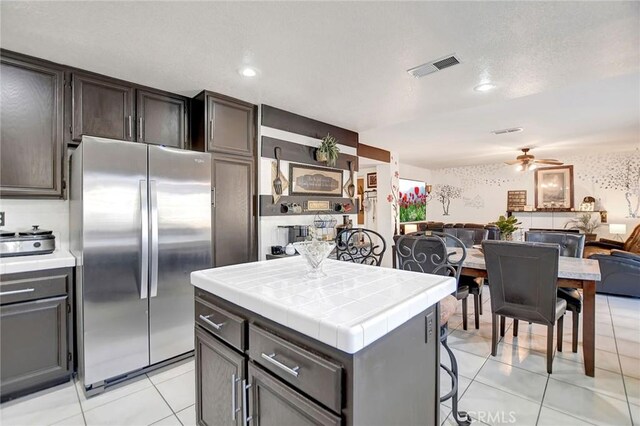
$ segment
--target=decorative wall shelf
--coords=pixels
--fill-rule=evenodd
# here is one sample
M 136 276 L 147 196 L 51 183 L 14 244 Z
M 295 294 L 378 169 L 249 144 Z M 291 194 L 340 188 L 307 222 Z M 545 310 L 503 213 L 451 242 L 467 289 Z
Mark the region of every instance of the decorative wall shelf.
M 356 215 L 358 211 L 359 205 L 357 198 L 355 201 L 355 206 L 350 198 L 338 197 L 306 196 L 282 196 L 277 203 L 273 204 L 273 195 L 260 195 L 260 216 L 312 216 L 317 214 Z M 317 210 L 313 208 L 309 208 L 309 203 L 314 201 L 329 202 L 329 210 Z M 335 210 L 341 206 L 346 206 L 348 205 L 352 206 L 349 211 Z M 297 208 L 293 208 L 294 204 L 300 207 L 299 212 Z

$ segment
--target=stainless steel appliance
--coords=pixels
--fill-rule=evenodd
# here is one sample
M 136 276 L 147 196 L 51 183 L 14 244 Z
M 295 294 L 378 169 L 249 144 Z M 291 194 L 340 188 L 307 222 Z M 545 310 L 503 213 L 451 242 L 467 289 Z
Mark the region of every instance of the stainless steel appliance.
M 31 230 L 20 231 L 16 237 L 16 232 L 4 230 L 0 230 L 0 257 L 8 257 L 28 255 L 49 254 L 55 250 L 55 237 L 51 230 L 41 230 L 38 225 L 34 225 Z
M 85 136 L 71 158 L 70 215 L 71 249 L 77 259 L 76 286 L 77 298 L 79 374 L 87 394 L 96 393 L 111 385 L 193 350 L 193 292 L 190 282 L 190 272 L 212 267 L 211 226 L 211 159 L 209 154 L 138 143 L 126 142 Z

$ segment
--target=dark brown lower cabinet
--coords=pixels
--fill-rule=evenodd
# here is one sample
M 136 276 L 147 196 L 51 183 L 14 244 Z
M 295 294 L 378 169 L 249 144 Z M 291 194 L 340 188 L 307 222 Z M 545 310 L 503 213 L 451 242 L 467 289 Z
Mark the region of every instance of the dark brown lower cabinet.
M 198 425 L 217 426 L 242 426 L 242 414 L 240 409 L 241 383 L 245 376 L 244 357 L 227 347 L 205 331 L 196 328 L 195 347 L 197 370 L 201 373 L 196 376 L 197 398 L 197 421 Z
M 4 401 L 69 380 L 73 371 L 70 297 L 66 285 L 70 284 L 71 269 L 62 269 L 1 276 L 0 295 L 0 362 L 0 398 Z
M 285 425 L 310 426 L 318 425 L 337 426 L 341 424 L 341 418 L 316 404 L 311 400 L 294 391 L 257 366 L 249 363 L 248 370 L 249 396 L 249 416 L 255 420 L 254 424 L 262 426 L 281 426 Z

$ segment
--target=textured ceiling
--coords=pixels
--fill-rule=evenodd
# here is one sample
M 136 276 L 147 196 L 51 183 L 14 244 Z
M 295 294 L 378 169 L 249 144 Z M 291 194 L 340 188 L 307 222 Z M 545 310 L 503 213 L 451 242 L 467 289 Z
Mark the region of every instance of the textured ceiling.
M 0 2 L 0 46 L 9 49 L 191 96 L 205 88 L 257 103 L 265 103 L 358 131 L 364 143 L 398 151 L 402 162 L 427 167 L 483 163 L 514 158 L 518 146 L 536 146 L 535 155 L 560 158 L 563 152 L 579 150 L 628 149 L 640 145 L 640 2 L 176 2 L 9 2 Z M 454 52 L 463 63 L 418 80 L 411 77 L 404 70 Z M 243 63 L 257 67 L 261 74 L 251 81 L 240 77 L 236 71 Z M 521 126 L 525 132 L 500 137 L 489 134 L 492 129 Z M 498 86 L 489 93 L 473 92 L 473 87 L 488 79 Z

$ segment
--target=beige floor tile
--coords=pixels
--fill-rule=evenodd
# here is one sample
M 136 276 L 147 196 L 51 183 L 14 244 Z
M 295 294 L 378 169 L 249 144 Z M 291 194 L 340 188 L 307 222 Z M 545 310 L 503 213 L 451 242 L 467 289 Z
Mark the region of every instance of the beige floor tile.
M 614 316 L 612 319 L 614 327 L 622 327 L 629 328 L 637 330 L 640 330 L 640 319 L 635 317 L 621 316 Z
M 624 380 L 628 401 L 632 404 L 636 405 L 640 405 L 640 379 L 624 376 Z
M 459 330 L 454 330 L 448 337 L 449 347 L 485 357 L 491 354 L 491 340 Z
M 640 359 L 640 339 L 634 340 L 629 340 L 618 338 L 616 337 L 615 341 L 618 352 L 621 355 L 638 359 Z
M 195 405 L 186 408 L 176 413 L 176 414 L 183 426 L 196 426 L 196 418 Z
M 85 426 L 85 422 L 83 414 L 77 414 L 73 416 L 53 424 L 53 426 Z
M 195 371 L 191 371 L 163 382 L 157 385 L 155 385 L 174 412 L 177 412 L 194 404 L 195 402 Z
M 629 327 L 615 326 L 615 335 L 616 339 L 622 339 L 632 341 L 636 341 L 640 340 L 640 330 L 633 328 Z
M 40 425 L 50 425 L 69 418 L 81 413 L 81 406 L 73 382 L 67 382 L 67 383 L 57 386 L 11 401 L 4 403 L 0 406 L 0 423 L 3 425 L 21 426 Z
M 546 357 L 544 353 L 538 352 L 504 343 L 499 343 L 496 357 L 491 357 L 488 359 L 492 359 L 535 373 L 542 374 L 546 374 Z
M 640 362 L 637 358 L 629 357 L 621 355 L 619 357 L 622 369 L 624 375 L 640 379 Z
M 170 379 L 181 375 L 195 369 L 195 362 L 193 357 L 186 360 L 173 364 L 166 366 L 162 368 L 149 373 L 147 375 L 153 384 L 158 384 Z
M 171 415 L 152 424 L 151 426 L 182 426 L 182 424 L 176 416 L 176 415 L 171 414 L 173 415 Z
M 541 403 L 542 401 L 547 381 L 547 375 L 538 374 L 503 363 L 489 359 L 480 370 L 475 379 L 477 381 L 520 397 L 525 398 L 537 403 Z
M 452 351 L 458 363 L 459 375 L 472 379 L 473 379 L 488 357 L 477 355 L 452 348 Z M 441 363 L 449 367 L 451 366 L 449 355 L 443 347 L 441 347 L 440 359 Z
M 614 353 L 596 349 L 595 354 L 595 366 L 599 368 L 619 374 L 621 374 L 620 365 L 618 355 Z M 583 349 L 582 345 L 579 345 L 577 353 L 572 352 L 570 346 L 565 346 L 563 352 L 556 352 L 555 357 L 564 359 L 583 364 Z
M 554 379 L 575 385 L 625 401 L 626 399 L 622 375 L 605 370 L 595 368 L 595 377 L 590 377 L 585 374 L 583 364 L 577 363 L 560 358 L 555 358 L 553 366 L 553 372 L 550 377 Z
M 588 389 L 553 379 L 553 373 L 549 380 L 545 394 L 543 405 L 585 421 L 600 425 L 631 425 L 631 420 L 629 414 L 629 409 L 626 402 L 603 394 L 594 392 Z
M 538 421 L 537 426 L 588 426 L 592 424 L 566 414 L 555 410 L 545 406 L 544 405 L 541 409 Z
M 157 390 L 153 387 L 149 387 L 124 397 L 99 406 L 85 412 L 85 418 L 88 426 L 97 425 L 148 425 L 165 418 L 173 414 L 170 408 Z
M 530 425 L 535 425 L 540 407 L 540 403 L 535 403 L 531 401 L 483 384 L 475 380 L 469 387 L 463 396 L 460 401 L 460 409 L 469 413 L 471 417 L 492 425 L 505 424 Z
M 139 391 L 153 386 L 150 380 L 144 375 L 142 375 L 126 381 L 106 390 L 104 392 L 87 398 L 82 389 L 82 384 L 78 381 L 76 385 L 83 411 L 87 411 L 121 398 Z
M 633 425 L 636 426 L 640 426 L 640 405 L 630 404 L 630 409 L 632 417 Z

